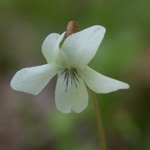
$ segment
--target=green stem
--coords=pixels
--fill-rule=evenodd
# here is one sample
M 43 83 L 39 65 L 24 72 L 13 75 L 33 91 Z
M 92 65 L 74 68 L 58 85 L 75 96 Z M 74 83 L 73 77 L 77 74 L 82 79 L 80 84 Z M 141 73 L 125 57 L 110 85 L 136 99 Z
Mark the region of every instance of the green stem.
M 102 123 L 101 115 L 99 107 L 98 100 L 96 93 L 95 94 L 92 90 L 91 93 L 91 95 L 92 97 L 95 110 L 96 118 L 97 125 L 99 138 L 100 146 L 100 150 L 106 150 L 106 144 L 104 131 Z

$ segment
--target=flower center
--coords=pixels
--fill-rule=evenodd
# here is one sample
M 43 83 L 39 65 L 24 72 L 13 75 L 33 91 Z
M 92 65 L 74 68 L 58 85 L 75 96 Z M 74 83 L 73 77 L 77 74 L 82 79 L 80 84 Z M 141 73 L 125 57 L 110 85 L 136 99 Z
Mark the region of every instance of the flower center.
M 77 89 L 77 82 L 80 83 L 79 79 L 80 77 L 80 76 L 75 68 L 67 69 L 69 68 L 64 68 L 62 71 L 61 75 L 65 74 L 64 77 L 64 82 L 66 82 L 66 92 L 69 84 L 69 79 L 71 83 L 72 86 L 74 83 Z

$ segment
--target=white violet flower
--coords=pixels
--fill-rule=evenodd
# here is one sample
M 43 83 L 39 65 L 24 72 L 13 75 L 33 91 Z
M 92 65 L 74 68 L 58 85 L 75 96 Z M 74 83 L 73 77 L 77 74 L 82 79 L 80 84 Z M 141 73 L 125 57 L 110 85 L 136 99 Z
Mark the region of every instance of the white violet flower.
M 60 35 L 56 33 L 52 33 L 46 37 L 43 43 L 42 48 L 42 52 L 45 57 L 47 61 L 47 64 L 39 66 L 21 69 L 14 76 L 10 84 L 13 89 L 15 90 L 24 92 L 36 95 L 44 88 L 53 77 L 57 74 L 58 76 L 55 93 L 55 100 L 56 106 L 58 110 L 64 113 L 70 113 L 72 109 L 73 112 L 79 113 L 83 111 L 87 107 L 88 103 L 88 93 L 85 84 L 93 91 L 97 93 L 107 93 L 115 91 L 121 89 L 128 89 L 129 85 L 125 83 L 105 76 L 95 71 L 88 66 L 89 63 L 95 55 L 102 40 L 104 36 L 105 32 L 105 28 L 99 25 L 94 26 L 90 27 L 79 32 L 73 34 L 66 38 L 65 37 L 65 32 Z

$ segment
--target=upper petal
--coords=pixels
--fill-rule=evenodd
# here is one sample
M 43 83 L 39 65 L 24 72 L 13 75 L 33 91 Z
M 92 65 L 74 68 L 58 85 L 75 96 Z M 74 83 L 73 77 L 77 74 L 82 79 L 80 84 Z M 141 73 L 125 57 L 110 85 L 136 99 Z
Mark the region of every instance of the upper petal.
M 54 63 L 63 68 L 68 68 L 68 60 L 64 53 L 60 48 L 61 43 L 60 45 L 60 43 L 64 40 L 65 34 L 67 32 L 64 32 L 64 34 L 63 32 L 57 41 L 55 48 Z
M 54 59 L 54 53 L 55 47 L 60 36 L 60 35 L 56 33 L 52 33 L 46 37 L 42 45 L 42 52 L 46 59 L 48 63 L 52 63 Z
M 78 77 L 78 80 L 80 81 L 74 80 L 73 80 L 71 76 L 67 76 L 66 75 L 65 73 L 61 75 L 62 71 L 58 74 L 58 78 L 56 86 L 55 97 L 56 106 L 58 110 L 64 113 L 70 113 L 72 108 L 73 112 L 79 113 L 85 109 L 87 107 L 88 103 L 88 94 L 84 83 L 81 78 Z M 64 77 L 66 76 L 66 78 Z
M 88 66 L 83 70 L 81 71 L 83 72 L 81 72 L 83 80 L 84 80 L 90 89 L 97 93 L 107 93 L 115 91 L 121 89 L 128 89 L 129 87 L 130 86 L 126 83 L 119 81 L 118 80 L 107 77 L 95 71 L 89 67 Z
M 57 71 L 54 66 L 50 65 L 51 64 L 47 64 L 45 65 L 39 66 L 27 68 L 22 69 L 17 72 L 14 76 L 10 83 L 11 87 L 15 90 L 24 92 L 36 95 L 37 94 L 45 87 L 50 80 L 56 73 Z
M 68 61 L 63 51 L 60 50 L 60 45 L 65 36 L 65 33 L 67 32 L 65 32 L 60 35 L 56 33 L 53 33 L 46 37 L 46 38 L 43 43 L 42 48 L 43 55 L 44 55 L 48 63 L 54 63 L 60 67 L 68 67 Z
M 100 44 L 104 36 L 105 32 L 105 28 L 99 25 L 95 25 L 95 26 L 90 27 L 79 32 L 75 33 L 70 36 L 65 40 L 63 45 L 62 46 L 62 51 L 64 52 L 68 59 L 71 66 L 71 67 L 78 68 L 76 67 L 82 68 L 86 66 L 91 60 L 94 56 L 97 51 Z

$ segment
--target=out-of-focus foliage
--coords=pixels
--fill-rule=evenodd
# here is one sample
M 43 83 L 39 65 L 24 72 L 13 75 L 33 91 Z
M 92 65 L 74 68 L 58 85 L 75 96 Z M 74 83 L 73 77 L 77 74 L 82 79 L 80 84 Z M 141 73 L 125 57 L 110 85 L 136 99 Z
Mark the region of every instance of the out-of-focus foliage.
M 10 88 L 9 83 L 12 77 L 16 71 L 22 68 L 44 64 L 45 60 L 41 52 L 41 46 L 44 39 L 49 33 L 61 33 L 65 31 L 67 23 L 71 20 L 77 21 L 81 29 L 97 24 L 103 25 L 107 30 L 105 37 L 96 55 L 92 61 L 91 66 L 99 72 L 111 77 L 121 80 L 130 84 L 130 89 L 104 95 L 99 95 L 99 104 L 102 112 L 102 116 L 106 135 L 107 144 L 109 150 L 146 150 L 150 149 L 150 57 L 150 1 L 148 0 L 114 0 L 116 1 L 108 0 L 49 0 L 0 0 L 0 150 L 59 150 L 98 150 L 98 139 L 96 125 L 92 101 L 90 98 L 88 107 L 85 111 L 79 114 L 62 114 L 55 109 L 54 94 L 56 79 L 55 77 L 50 83 L 38 96 L 34 96 L 14 91 Z

